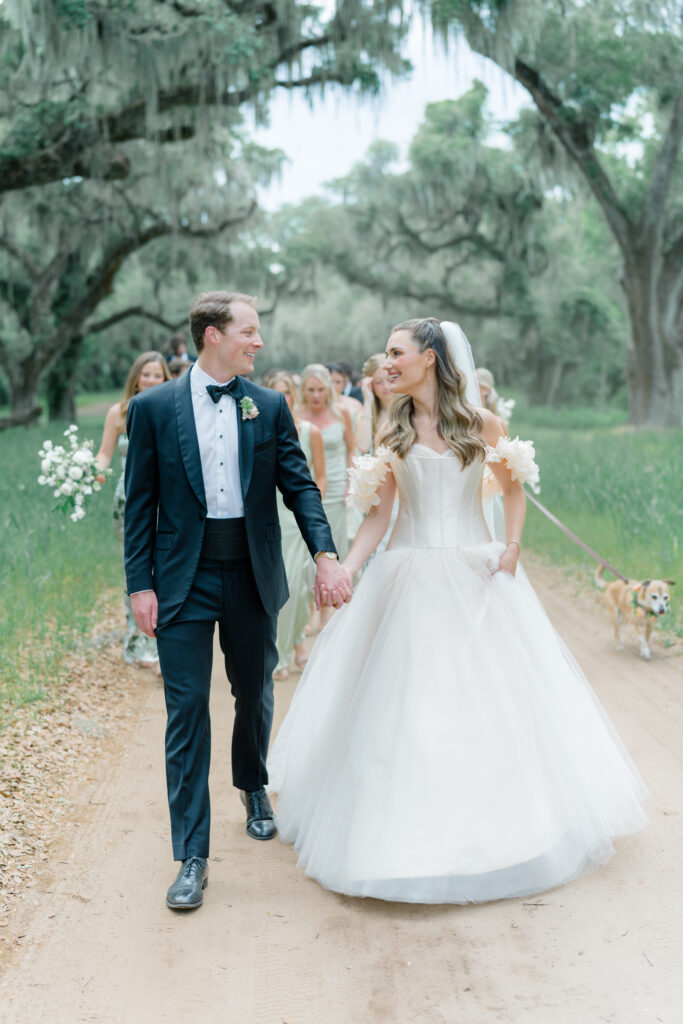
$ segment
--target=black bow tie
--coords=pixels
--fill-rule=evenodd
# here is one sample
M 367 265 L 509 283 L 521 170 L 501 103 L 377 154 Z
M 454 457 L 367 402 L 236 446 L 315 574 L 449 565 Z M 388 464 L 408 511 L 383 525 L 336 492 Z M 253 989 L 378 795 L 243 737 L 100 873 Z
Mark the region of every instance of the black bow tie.
M 210 384 L 206 386 L 207 393 L 208 393 L 214 403 L 218 403 L 220 399 L 223 395 L 229 395 L 234 394 L 238 386 L 238 378 L 234 377 L 231 381 L 223 385 L 218 385 Z

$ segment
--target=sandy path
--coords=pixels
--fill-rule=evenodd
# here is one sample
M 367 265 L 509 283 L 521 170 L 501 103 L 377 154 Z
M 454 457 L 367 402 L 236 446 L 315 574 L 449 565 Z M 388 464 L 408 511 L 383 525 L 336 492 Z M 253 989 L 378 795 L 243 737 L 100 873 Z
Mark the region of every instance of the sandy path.
M 631 652 L 613 653 L 606 616 L 590 598 L 576 597 L 559 572 L 536 566 L 530 574 L 552 619 L 586 671 L 652 790 L 651 828 L 620 843 L 616 857 L 604 869 L 543 897 L 471 907 L 426 907 L 353 900 L 328 893 L 296 871 L 292 850 L 278 842 L 259 844 L 245 837 L 242 808 L 230 784 L 228 765 L 230 702 L 219 672 L 213 690 L 214 755 L 212 780 L 213 850 L 205 906 L 197 913 L 180 916 L 167 911 L 162 900 L 174 873 L 170 862 L 162 753 L 164 721 L 161 688 L 151 687 L 126 750 L 102 765 L 101 782 L 82 793 L 82 818 L 48 889 L 40 894 L 22 948 L 0 982 L 0 1019 L 4 1022 L 53 1022 L 235 1024 L 494 1024 L 570 1024 L 658 1022 L 680 1024 L 683 1020 L 682 922 L 683 660 L 658 647 L 653 662 L 645 665 Z M 277 685 L 279 721 L 292 695 L 292 682 Z

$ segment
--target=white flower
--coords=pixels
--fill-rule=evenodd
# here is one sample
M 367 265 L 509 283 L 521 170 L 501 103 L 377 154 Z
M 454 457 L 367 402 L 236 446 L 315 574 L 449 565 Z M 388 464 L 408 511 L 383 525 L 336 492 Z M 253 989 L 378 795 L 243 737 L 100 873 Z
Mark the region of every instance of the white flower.
M 516 403 L 515 399 L 505 399 L 499 396 L 496 405 L 496 412 L 501 419 L 505 422 L 506 426 L 509 426 L 511 415 Z
M 508 469 L 513 480 L 518 480 L 523 484 L 528 484 L 535 494 L 540 492 L 540 476 L 538 467 L 535 461 L 535 448 L 532 441 L 523 441 L 516 437 L 512 439 L 505 437 L 500 437 L 495 448 L 487 446 L 486 461 L 490 463 L 501 463 Z
M 356 456 L 352 459 L 353 465 L 348 471 L 350 483 L 346 503 L 364 514 L 368 513 L 372 507 L 379 504 L 379 498 L 377 492 L 389 469 L 392 452 L 384 446 L 380 446 L 374 456 L 368 454 Z
M 56 507 L 66 511 L 72 510 L 70 517 L 74 522 L 83 518 L 85 514 L 85 498 L 100 488 L 94 481 L 94 466 L 93 441 L 78 442 L 78 428 L 71 424 L 63 434 L 68 440 L 68 448 L 60 445 L 53 446 L 51 442 L 46 441 L 39 451 L 42 472 L 37 483 L 55 488 L 53 494 L 58 500 Z

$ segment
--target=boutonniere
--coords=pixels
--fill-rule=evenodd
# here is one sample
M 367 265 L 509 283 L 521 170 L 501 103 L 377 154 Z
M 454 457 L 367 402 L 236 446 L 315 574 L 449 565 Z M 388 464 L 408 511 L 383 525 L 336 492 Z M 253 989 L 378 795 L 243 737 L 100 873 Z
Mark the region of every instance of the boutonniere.
M 242 415 L 242 420 L 248 420 L 256 418 L 259 414 L 258 408 L 251 398 L 244 396 L 239 403 Z

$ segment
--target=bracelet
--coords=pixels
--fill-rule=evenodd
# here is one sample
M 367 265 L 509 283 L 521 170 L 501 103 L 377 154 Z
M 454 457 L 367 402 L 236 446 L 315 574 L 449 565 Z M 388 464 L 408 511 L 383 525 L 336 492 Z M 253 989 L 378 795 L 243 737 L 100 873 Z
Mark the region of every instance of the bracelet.
M 506 541 L 506 547 L 511 545 L 514 544 L 518 549 L 518 551 L 521 551 L 520 544 L 516 541 L 512 540 L 510 541 Z

